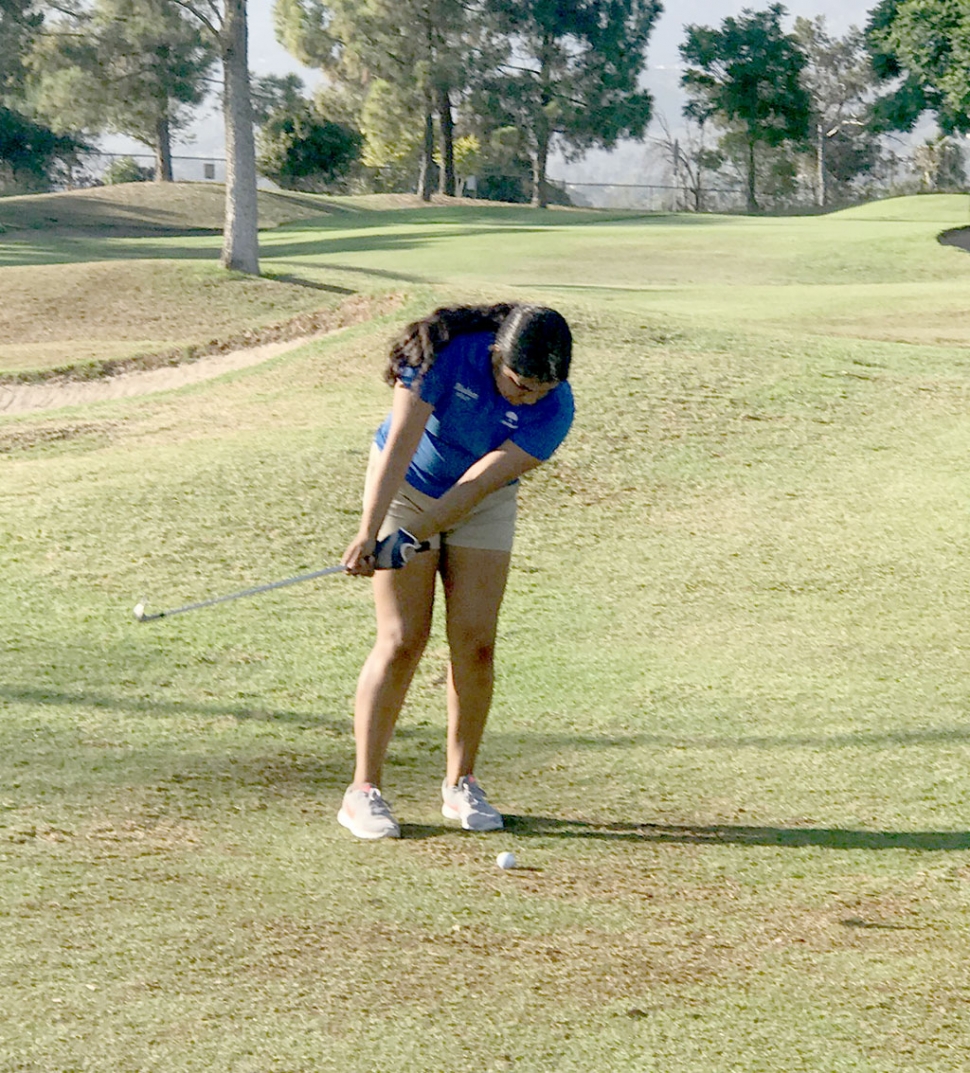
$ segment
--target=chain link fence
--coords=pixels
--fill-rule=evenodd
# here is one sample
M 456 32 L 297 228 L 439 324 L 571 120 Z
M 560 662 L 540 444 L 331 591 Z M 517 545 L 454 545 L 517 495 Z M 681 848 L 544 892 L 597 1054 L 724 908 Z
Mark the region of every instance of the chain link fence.
M 564 192 L 571 203 L 580 206 L 611 209 L 629 209 L 660 212 L 695 211 L 699 208 L 708 212 L 730 212 L 744 210 L 744 194 L 742 188 L 720 186 L 702 190 L 699 196 L 681 186 L 653 183 L 576 182 L 550 177 L 548 183 Z M 147 180 L 154 176 L 155 156 L 147 152 L 120 152 L 93 150 L 82 155 L 78 167 L 69 178 L 68 186 L 73 188 L 103 184 L 121 164 L 131 160 Z M 225 181 L 225 159 L 219 156 L 181 155 L 171 157 L 174 181 L 221 183 Z M 475 182 L 467 182 L 464 195 L 475 197 Z
M 103 184 L 120 163 L 132 161 L 147 179 L 154 178 L 156 159 L 153 153 L 129 152 L 111 152 L 100 150 L 91 150 L 80 155 L 77 168 L 73 170 L 67 181 L 67 186 L 76 188 Z M 219 156 L 189 155 L 172 156 L 173 180 L 178 181 L 210 181 L 218 183 L 225 182 L 225 159 Z
M 705 188 L 697 192 L 673 185 L 657 184 L 574 182 L 552 178 L 549 182 L 564 191 L 573 204 L 597 208 L 618 209 L 633 209 L 658 212 L 702 211 L 707 212 L 730 212 L 743 211 L 745 204 L 745 194 L 742 186 Z

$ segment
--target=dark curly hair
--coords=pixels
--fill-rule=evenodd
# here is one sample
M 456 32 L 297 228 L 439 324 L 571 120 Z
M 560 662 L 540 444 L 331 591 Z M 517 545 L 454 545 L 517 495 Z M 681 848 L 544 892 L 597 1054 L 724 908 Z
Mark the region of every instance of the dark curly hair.
M 416 382 L 430 369 L 442 347 L 460 335 L 488 332 L 496 336 L 493 348 L 504 363 L 519 375 L 548 383 L 568 378 L 571 356 L 571 333 L 566 321 L 558 312 L 544 307 L 499 303 L 488 306 L 459 306 L 438 308 L 429 316 L 407 326 L 399 337 L 392 342 L 384 375 L 386 382 L 393 386 L 404 373 L 414 369 Z

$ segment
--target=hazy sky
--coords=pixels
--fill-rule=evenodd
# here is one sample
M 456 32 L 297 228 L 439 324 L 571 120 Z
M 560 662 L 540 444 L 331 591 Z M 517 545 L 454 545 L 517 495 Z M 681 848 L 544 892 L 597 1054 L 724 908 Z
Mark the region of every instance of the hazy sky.
M 679 115 L 683 100 L 679 85 L 679 47 L 684 38 L 684 26 L 688 24 L 717 25 L 726 17 L 739 14 L 744 8 L 763 10 L 769 6 L 768 0 L 674 0 L 668 0 L 651 38 L 648 52 L 649 72 L 646 82 L 655 99 L 655 112 L 664 114 L 672 121 Z M 796 17 L 813 18 L 824 15 L 829 32 L 841 36 L 852 26 L 864 27 L 869 11 L 878 0 L 793 0 L 785 5 L 789 13 L 787 25 L 790 29 Z
M 678 47 L 683 38 L 683 26 L 689 23 L 716 25 L 729 15 L 737 15 L 743 8 L 764 9 L 769 5 L 767 0 L 666 0 L 664 12 L 658 21 L 651 40 L 648 55 L 651 68 L 668 66 L 678 63 Z M 260 74 L 291 71 L 304 72 L 275 40 L 272 25 L 273 0 L 249 0 L 250 42 L 251 65 Z M 852 25 L 864 26 L 868 10 L 875 5 L 875 0 L 792 0 L 786 4 L 791 22 L 798 16 L 813 18 L 819 15 L 825 15 L 830 31 L 841 35 Z M 308 73 L 314 79 L 316 73 Z
M 651 38 L 648 55 L 651 72 L 649 82 L 654 92 L 659 93 L 662 84 L 676 87 L 679 76 L 676 67 L 679 60 L 678 48 L 683 39 L 683 27 L 690 23 L 717 25 L 727 16 L 736 15 L 745 8 L 762 9 L 769 5 L 766 0 L 668 0 Z M 272 24 L 273 0 L 249 0 L 251 66 L 260 74 L 295 71 L 313 84 L 317 79 L 317 73 L 301 68 L 275 40 Z M 789 12 L 789 26 L 798 15 L 809 18 L 824 15 L 831 33 L 842 34 L 852 25 L 864 26 L 869 9 L 875 5 L 876 0 L 791 0 L 786 6 Z

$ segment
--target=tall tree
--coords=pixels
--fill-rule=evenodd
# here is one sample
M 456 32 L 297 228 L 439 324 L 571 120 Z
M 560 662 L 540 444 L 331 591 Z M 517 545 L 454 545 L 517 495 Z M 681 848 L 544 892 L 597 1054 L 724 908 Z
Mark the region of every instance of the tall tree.
M 400 158 L 413 142 L 420 146 L 419 193 L 430 199 L 434 169 L 434 117 L 438 116 L 443 152 L 443 190 L 453 193 L 453 95 L 461 87 L 465 50 L 463 35 L 465 11 L 461 0 L 326 0 L 276 0 L 274 11 L 278 38 L 301 62 L 319 68 L 357 94 L 365 134 L 369 128 L 363 114 L 375 115 L 375 102 L 367 100 L 374 93 L 385 103 L 394 94 L 393 114 L 411 116 L 407 130 L 401 129 L 403 151 L 393 154 Z M 387 145 L 370 147 L 366 156 L 373 158 L 387 154 Z M 383 139 L 388 133 L 386 124 L 381 124 Z
M 943 134 L 970 132 L 970 0 L 949 0 L 931 3 L 926 0 L 881 0 L 870 13 L 866 34 L 876 76 L 891 88 L 874 105 L 874 126 L 876 130 L 912 130 L 923 113 L 933 111 Z
M 221 265 L 228 269 L 254 275 L 259 275 L 258 212 L 256 156 L 251 86 L 248 62 L 248 29 L 246 0 L 173 0 L 197 19 L 219 51 L 223 72 L 223 107 L 226 143 L 226 197 Z
M 569 159 L 577 159 L 593 147 L 612 148 L 620 138 L 642 138 L 652 113 L 652 96 L 638 85 L 646 64 L 646 50 L 651 32 L 662 7 L 659 0 L 482 0 L 493 44 L 500 46 L 493 72 L 482 80 L 481 106 L 490 117 L 504 116 L 504 125 L 518 126 L 526 137 L 533 166 L 533 206 L 544 207 L 548 204 L 547 165 L 551 146 L 558 145 Z
M 681 80 L 689 98 L 685 113 L 695 119 L 711 121 L 744 140 L 746 152 L 747 202 L 749 212 L 758 212 L 756 149 L 760 145 L 776 147 L 788 142 L 803 142 L 809 131 L 810 100 L 800 78 L 807 60 L 794 38 L 783 31 L 781 23 L 787 9 L 775 3 L 760 13 L 745 9 L 740 17 L 728 17 L 718 29 L 696 25 L 686 26 L 686 39 L 679 50 L 687 66 Z
M 371 82 L 365 99 L 359 111 L 359 126 L 365 138 L 362 155 L 363 163 L 375 171 L 371 181 L 380 189 L 403 189 L 413 187 L 418 173 L 424 130 L 415 126 L 415 112 L 420 109 L 420 102 L 404 99 L 399 89 L 381 78 Z
M 793 35 L 807 58 L 802 80 L 809 94 L 812 110 L 810 123 L 814 132 L 815 193 L 817 206 L 825 207 L 834 189 L 844 188 L 858 175 L 871 169 L 878 155 L 878 142 L 869 129 L 871 102 L 874 92 L 874 80 L 863 32 L 854 26 L 841 39 L 828 33 L 825 17 L 812 19 L 796 18 Z
M 43 34 L 37 37 L 30 61 L 33 72 L 33 107 L 59 131 L 81 130 L 94 134 L 110 131 L 127 135 L 153 149 L 156 156 L 155 178 L 160 181 L 172 180 L 172 138 L 190 122 L 192 109 L 202 102 L 208 91 L 207 77 L 216 60 L 214 46 L 182 10 L 167 0 L 94 0 L 94 4 L 47 23 Z

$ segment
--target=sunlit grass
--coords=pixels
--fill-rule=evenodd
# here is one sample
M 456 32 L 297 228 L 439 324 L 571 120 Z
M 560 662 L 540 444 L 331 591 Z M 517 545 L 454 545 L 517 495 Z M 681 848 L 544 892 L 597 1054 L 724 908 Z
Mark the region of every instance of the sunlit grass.
M 0 1068 L 13 1070 L 482 1070 L 866 1071 L 962 1070 L 968 1029 L 967 653 L 970 649 L 967 351 L 961 345 L 917 345 L 874 333 L 879 315 L 895 311 L 899 339 L 917 338 L 916 312 L 946 318 L 961 282 L 931 283 L 957 252 L 934 241 L 937 219 L 918 242 L 908 224 L 873 223 L 884 250 L 914 246 L 912 283 L 858 248 L 842 285 L 789 279 L 782 287 L 772 266 L 825 275 L 812 264 L 836 257 L 839 221 L 712 221 L 675 232 L 750 228 L 718 286 L 681 280 L 664 298 L 625 290 L 632 240 L 611 268 L 603 250 L 633 231 L 661 272 L 664 243 L 645 223 L 586 225 L 521 238 L 523 255 L 553 267 L 565 249 L 588 251 L 593 268 L 536 268 L 528 292 L 553 296 L 576 330 L 577 425 L 562 451 L 524 483 L 517 549 L 499 639 L 500 679 L 480 772 L 509 829 L 491 839 L 464 836 L 442 824 L 443 672 L 447 654 L 439 622 L 391 749 L 385 787 L 407 836 L 398 844 L 358 845 L 333 821 L 352 763 L 350 708 L 359 665 L 372 639 L 367 585 L 338 577 L 139 627 L 130 608 L 140 598 L 158 609 L 327 565 L 339 557 L 355 523 L 369 437 L 387 404 L 380 357 L 394 327 L 437 300 L 515 292 L 514 228 L 439 239 L 371 222 L 303 266 L 431 278 L 436 256 L 468 259 L 453 286 L 420 290 L 395 316 L 183 391 L 0 422 Z M 520 869 L 493 866 L 499 849 L 514 849 Z
M 229 279 L 217 269 L 220 235 L 126 237 L 56 232 L 18 233 L 0 251 L 5 300 L 0 311 L 0 367 L 15 371 L 61 367 L 73 346 L 77 362 L 192 346 L 258 329 L 356 293 L 369 294 L 422 285 L 524 298 L 560 295 L 578 301 L 583 294 L 606 305 L 694 321 L 700 318 L 799 337 L 804 333 L 937 345 L 965 342 L 969 330 L 963 294 L 970 277 L 970 259 L 964 250 L 938 244 L 939 231 L 966 221 L 966 197 L 941 195 L 895 200 L 824 216 L 781 218 L 703 217 L 483 206 L 376 210 L 365 200 L 351 213 L 352 199 L 339 199 L 331 215 L 268 229 L 261 235 L 262 280 Z M 195 197 L 214 195 L 204 184 L 189 184 Z M 296 201 L 292 213 L 311 211 Z

